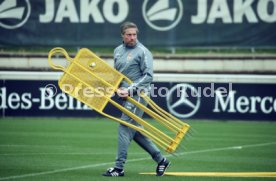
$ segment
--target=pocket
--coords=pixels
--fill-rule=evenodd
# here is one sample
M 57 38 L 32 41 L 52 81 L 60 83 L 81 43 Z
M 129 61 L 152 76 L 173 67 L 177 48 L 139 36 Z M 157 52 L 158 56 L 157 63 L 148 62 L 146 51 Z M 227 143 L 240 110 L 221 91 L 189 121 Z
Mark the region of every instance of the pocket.
M 125 108 L 132 112 L 133 108 L 134 110 L 135 105 L 127 101 L 124 106 Z

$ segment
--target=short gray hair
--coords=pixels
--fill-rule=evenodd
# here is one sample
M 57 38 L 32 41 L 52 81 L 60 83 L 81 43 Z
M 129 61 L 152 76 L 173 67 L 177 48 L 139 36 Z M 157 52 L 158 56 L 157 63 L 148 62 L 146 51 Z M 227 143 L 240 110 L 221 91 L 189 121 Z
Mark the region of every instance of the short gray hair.
M 126 22 L 122 24 L 121 27 L 121 34 L 123 35 L 124 34 L 126 29 L 131 28 L 136 28 L 137 35 L 139 31 L 137 25 L 135 23 L 131 22 Z

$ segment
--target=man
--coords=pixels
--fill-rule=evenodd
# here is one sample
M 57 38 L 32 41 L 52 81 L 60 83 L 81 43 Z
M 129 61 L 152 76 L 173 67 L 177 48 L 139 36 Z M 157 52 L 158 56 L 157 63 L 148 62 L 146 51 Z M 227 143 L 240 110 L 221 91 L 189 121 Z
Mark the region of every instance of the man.
M 125 100 L 129 95 L 130 96 L 142 104 L 146 105 L 146 103 L 139 95 L 139 90 L 149 90 L 153 77 L 153 58 L 151 52 L 145 47 L 137 40 L 138 28 L 134 23 L 130 22 L 125 22 L 121 27 L 121 35 L 124 42 L 114 50 L 114 68 L 123 74 L 133 81 L 133 84 L 129 85 L 123 81 L 117 91 L 118 96 Z M 132 140 L 133 140 L 146 151 L 150 154 L 153 160 L 157 163 L 156 174 L 158 176 L 163 176 L 166 169 L 171 163 L 162 155 L 160 151 L 152 141 L 137 131 L 130 128 L 124 125 L 120 124 L 118 130 L 118 146 L 117 155 L 115 163 L 115 167 L 108 169 L 102 176 L 124 176 L 124 165 L 126 161 L 128 148 Z M 142 117 L 144 112 L 128 101 L 124 101 L 124 107 L 139 117 Z M 140 127 L 142 126 L 123 113 L 121 119 L 125 121 Z

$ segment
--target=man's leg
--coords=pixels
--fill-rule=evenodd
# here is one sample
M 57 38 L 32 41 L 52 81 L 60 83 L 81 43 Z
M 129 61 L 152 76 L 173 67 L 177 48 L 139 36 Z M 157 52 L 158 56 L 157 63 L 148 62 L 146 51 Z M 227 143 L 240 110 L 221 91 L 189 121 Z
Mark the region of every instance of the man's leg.
M 169 166 L 170 165 L 170 161 L 165 158 L 161 153 L 157 146 L 148 138 L 139 132 L 136 132 L 133 139 L 136 141 L 139 146 L 140 146 L 151 155 L 152 159 L 157 163 L 156 171 L 156 175 L 159 176 L 163 176 L 166 170 Z M 144 111 L 140 109 L 137 108 L 135 111 L 135 114 L 140 117 L 142 117 Z M 145 105 L 145 106 L 147 105 L 145 101 L 143 100 L 139 102 Z
M 124 125 L 120 124 L 118 128 L 118 142 L 117 155 L 115 165 L 116 168 L 123 169 L 127 158 L 127 154 L 129 145 L 133 138 L 134 133 L 135 135 L 135 130 L 132 129 Z
M 136 131 L 122 124 L 121 123 L 118 127 L 118 136 L 117 155 L 114 168 L 108 168 L 106 172 L 101 175 L 105 176 L 124 176 L 124 170 L 123 170 L 127 157 L 128 148 L 134 136 Z M 125 102 L 124 107 L 133 113 L 134 107 L 135 106 L 128 102 Z M 127 122 L 131 123 L 132 119 L 126 115 L 124 114 L 122 114 L 121 119 Z
M 157 147 L 151 140 L 140 133 L 138 132 L 137 131 L 134 137 L 134 140 L 145 150 L 149 153 L 154 161 L 156 161 L 157 165 L 156 170 L 156 176 L 163 176 L 166 170 L 169 166 L 171 164 L 169 160 L 168 160 L 162 155 L 160 151 Z
M 143 135 L 139 132 L 135 132 L 134 138 L 133 138 L 137 143 L 140 146 L 152 156 L 153 160 L 154 160 L 158 163 L 160 163 L 164 158 L 161 153 L 159 149 L 157 147 L 150 139 Z M 138 108 L 136 108 L 134 114 L 142 118 L 144 111 Z M 137 101 L 146 106 L 147 106 L 147 102 L 143 99 L 142 98 L 137 96 L 138 97 L 135 97 Z M 132 124 L 134 124 L 141 127 L 142 126 L 137 123 L 136 122 Z
M 127 154 L 129 145 L 133 138 L 136 132 L 136 130 L 133 130 L 133 129 L 121 124 L 120 124 L 118 128 L 118 144 L 117 155 L 115 165 L 116 168 L 123 169 L 125 163 L 127 158 Z M 127 101 L 126 101 L 124 105 L 124 107 L 133 113 L 135 112 L 136 108 L 136 106 Z M 123 113 L 121 117 L 122 120 L 133 124 L 133 120 L 130 117 Z
M 134 137 L 135 142 L 146 151 L 150 154 L 153 160 L 157 162 L 155 163 L 160 163 L 164 158 L 164 156 L 163 156 L 158 148 L 151 140 L 140 133 L 138 132 L 137 131 Z

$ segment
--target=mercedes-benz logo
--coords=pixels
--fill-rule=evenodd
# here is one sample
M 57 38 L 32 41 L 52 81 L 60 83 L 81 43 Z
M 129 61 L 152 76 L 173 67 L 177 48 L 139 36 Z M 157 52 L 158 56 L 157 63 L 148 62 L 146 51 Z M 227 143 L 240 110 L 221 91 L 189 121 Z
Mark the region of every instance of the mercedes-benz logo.
M 180 21 L 183 15 L 183 6 L 181 0 L 157 0 L 153 1 L 145 0 L 142 6 L 142 13 L 145 20 L 148 25 L 154 29 L 160 31 L 166 31 L 171 29 L 175 27 Z
M 8 29 L 15 29 L 20 27 L 25 24 L 29 17 L 30 16 L 31 8 L 29 0 L 22 1 L 16 0 L 4 0 L 0 5 L 0 27 L 2 27 Z
M 187 118 L 193 116 L 198 110 L 200 106 L 200 96 L 196 88 L 193 86 L 189 84 L 178 84 L 171 88 L 166 97 L 168 110 L 174 115 L 180 118 Z

